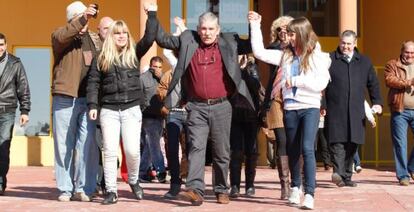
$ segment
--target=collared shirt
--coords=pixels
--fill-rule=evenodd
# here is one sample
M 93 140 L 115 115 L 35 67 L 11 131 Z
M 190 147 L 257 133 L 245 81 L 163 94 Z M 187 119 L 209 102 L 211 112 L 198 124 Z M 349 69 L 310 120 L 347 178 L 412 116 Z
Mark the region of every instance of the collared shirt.
M 186 75 L 186 81 L 188 98 L 189 100 L 193 98 L 202 99 L 211 99 L 224 97 L 228 97 L 233 93 L 234 89 L 234 85 L 229 76 L 222 61 L 222 58 L 217 41 L 211 45 L 206 46 L 201 44 L 196 50 L 190 62 L 189 69 Z
M 349 53 L 351 54 L 344 54 L 344 56 L 347 60 L 348 63 L 352 61 L 351 60 L 354 54 L 354 52 Z
M 404 98 L 403 102 L 405 110 L 406 109 L 414 109 L 414 91 L 413 86 L 409 86 L 411 87 L 406 88 L 404 94 Z M 414 64 L 410 64 L 412 65 L 403 65 L 406 71 L 406 79 L 409 80 L 413 78 L 414 76 Z

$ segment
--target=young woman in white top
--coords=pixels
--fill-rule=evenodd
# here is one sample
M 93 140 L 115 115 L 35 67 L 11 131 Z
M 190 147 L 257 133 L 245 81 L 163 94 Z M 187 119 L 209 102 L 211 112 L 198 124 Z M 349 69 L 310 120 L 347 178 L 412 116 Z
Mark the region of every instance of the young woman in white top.
M 251 39 L 254 56 L 263 61 L 270 64 L 278 65 L 282 68 L 283 74 L 281 82 L 283 100 L 284 104 L 284 122 L 287 138 L 287 148 L 289 160 L 289 166 L 291 173 L 291 193 L 288 200 L 291 204 L 300 205 L 300 193 L 299 188 L 302 183 L 299 162 L 299 156 L 303 153 L 304 163 L 304 170 L 305 180 L 304 184 L 305 196 L 302 206 L 307 209 L 314 209 L 314 193 L 316 181 L 315 177 L 316 173 L 316 164 L 314 152 L 314 145 L 316 133 L 318 128 L 321 93 L 325 88 L 330 78 L 328 70 L 331 62 L 329 55 L 321 51 L 317 36 L 314 32 L 310 23 L 305 17 L 296 18 L 287 25 L 288 38 L 290 41 L 290 46 L 284 50 L 269 50 L 264 48 L 262 33 L 260 29 L 261 16 L 255 12 L 251 11 L 248 17 L 251 27 Z

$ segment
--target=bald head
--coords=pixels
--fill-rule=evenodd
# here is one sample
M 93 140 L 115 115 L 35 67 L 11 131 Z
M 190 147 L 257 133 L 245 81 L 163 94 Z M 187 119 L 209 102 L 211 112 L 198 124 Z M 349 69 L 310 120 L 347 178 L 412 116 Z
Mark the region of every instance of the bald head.
M 404 64 L 409 65 L 413 64 L 414 62 L 414 41 L 410 41 L 412 40 L 403 42 L 401 49 L 401 59 Z
M 106 38 L 108 30 L 110 25 L 114 20 L 112 18 L 108 17 L 103 17 L 102 19 L 101 17 L 98 27 L 99 35 L 102 41 Z

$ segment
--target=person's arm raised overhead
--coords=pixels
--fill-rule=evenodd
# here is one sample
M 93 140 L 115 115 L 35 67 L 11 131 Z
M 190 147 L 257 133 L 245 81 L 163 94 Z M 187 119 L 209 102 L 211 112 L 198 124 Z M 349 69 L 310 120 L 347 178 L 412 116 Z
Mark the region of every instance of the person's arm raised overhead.
M 153 3 L 149 4 L 150 3 L 145 3 L 144 6 L 144 10 L 148 17 L 147 18 L 145 31 L 144 35 L 137 44 L 136 47 L 136 54 L 138 59 L 141 59 L 147 52 L 151 47 L 155 39 L 155 38 L 157 31 L 157 26 L 159 25 L 158 21 L 156 17 L 156 14 L 158 7 L 157 5 Z
M 253 11 L 249 11 L 248 16 L 248 20 L 250 24 L 250 28 L 251 32 L 250 36 L 251 44 L 254 56 L 258 59 L 264 62 L 275 65 L 279 65 L 283 54 L 283 51 L 266 49 L 264 48 L 263 39 L 262 33 L 260 28 L 261 26 L 261 16 L 257 13 Z

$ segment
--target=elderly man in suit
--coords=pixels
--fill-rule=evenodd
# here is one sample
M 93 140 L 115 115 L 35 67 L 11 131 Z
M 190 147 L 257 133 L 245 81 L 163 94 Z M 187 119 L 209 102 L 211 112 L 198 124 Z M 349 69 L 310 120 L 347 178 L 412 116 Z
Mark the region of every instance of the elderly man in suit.
M 161 47 L 175 50 L 179 50 L 178 62 L 170 85 L 167 93 L 166 102 L 171 102 L 172 94 L 177 84 L 181 80 L 182 89 L 180 97 L 171 105 L 166 106 L 170 108 L 185 102 L 188 113 L 188 154 L 189 168 L 186 184 L 187 190 L 179 193 L 178 198 L 189 201 L 194 205 L 202 205 L 205 187 L 204 178 L 204 169 L 207 139 L 210 135 L 212 142 L 213 150 L 214 190 L 218 203 L 225 204 L 229 203 L 227 178 L 230 158 L 230 131 L 232 115 L 232 106 L 229 100 L 236 95 L 241 95 L 242 103 L 254 109 L 252 100 L 245 83 L 242 79 L 238 59 L 238 54 L 246 54 L 251 52 L 250 40 L 241 38 L 235 33 L 220 33 L 220 28 L 217 16 L 210 12 L 200 14 L 197 31 L 186 30 L 178 37 L 165 34 L 163 30 L 159 25 L 156 41 Z

